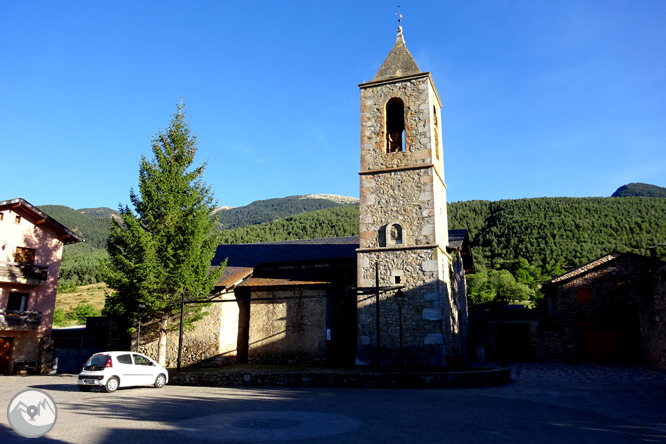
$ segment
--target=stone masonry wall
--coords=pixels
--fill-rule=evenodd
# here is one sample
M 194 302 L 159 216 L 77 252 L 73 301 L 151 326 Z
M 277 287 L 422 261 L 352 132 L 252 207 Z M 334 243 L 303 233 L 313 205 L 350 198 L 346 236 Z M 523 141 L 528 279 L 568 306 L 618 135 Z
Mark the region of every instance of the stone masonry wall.
M 599 266 L 583 273 L 578 276 L 547 291 L 552 321 L 541 322 L 544 337 L 558 336 L 560 345 L 555 347 L 546 347 L 551 341 L 544 341 L 539 356 L 545 359 L 561 359 L 574 361 L 586 358 L 586 346 L 584 334 L 586 328 L 604 328 L 618 332 L 621 341 L 619 345 L 624 359 L 640 359 L 640 338 L 639 311 L 643 300 L 653 294 L 653 274 L 645 259 L 634 255 L 624 255 L 604 262 Z M 578 301 L 578 289 L 592 289 L 593 300 L 587 304 Z
M 435 243 L 435 214 L 434 197 L 432 191 L 432 169 L 388 172 L 363 176 L 361 181 L 360 236 L 360 242 L 361 248 L 379 248 L 380 231 L 390 222 L 396 220 L 400 222 L 405 229 L 405 245 L 431 245 Z
M 643 344 L 644 352 L 647 363 L 651 366 L 661 370 L 666 370 L 666 267 L 662 267 L 657 271 L 656 286 L 653 298 L 648 298 L 643 305 L 643 309 L 641 315 L 641 328 L 643 339 Z
M 202 319 L 194 324 L 194 329 L 184 329 L 181 357 L 181 366 L 187 366 L 200 364 L 205 362 L 209 365 L 233 363 L 235 359 L 238 329 L 238 307 L 236 302 L 214 303 L 204 309 L 208 314 Z M 178 317 L 171 322 L 174 329 L 167 334 L 167 350 L 166 363 L 167 367 L 176 367 L 177 363 L 179 336 Z M 157 359 L 157 335 L 142 332 L 141 341 L 139 351 L 154 359 Z M 231 293 L 224 296 L 225 300 L 233 299 L 235 295 Z M 132 342 L 132 350 L 136 348 L 136 333 Z
M 361 171 L 382 169 L 416 165 L 428 165 L 434 163 L 433 148 L 432 139 L 434 135 L 431 128 L 431 110 L 433 106 L 440 107 L 437 102 L 432 103 L 429 76 L 425 75 L 412 80 L 381 84 L 376 86 L 361 86 Z M 404 102 L 405 124 L 405 138 L 406 150 L 390 156 L 386 156 L 385 115 L 386 103 L 392 98 L 399 98 Z
M 446 365 L 446 357 L 454 348 L 450 325 L 451 309 L 447 282 L 443 279 L 441 262 L 446 262 L 447 258 L 436 248 L 413 250 L 380 251 L 364 253 L 359 251 L 359 281 L 361 286 L 366 288 L 375 286 L 374 264 L 379 263 L 380 286 L 396 285 L 391 281 L 392 273 L 398 269 L 403 272 L 405 286 L 402 290 L 406 297 L 402 311 L 403 352 L 406 365 L 439 366 Z M 362 365 L 376 364 L 377 339 L 376 330 L 376 299 L 374 295 L 363 294 L 357 297 L 357 340 L 357 364 Z M 398 307 L 395 300 L 395 290 L 380 295 L 380 336 L 382 360 L 382 364 L 395 365 L 399 364 L 399 338 L 400 328 Z
M 284 364 L 314 364 L 326 362 L 326 289 L 298 289 L 279 291 L 252 291 L 252 299 L 274 298 L 276 301 L 264 301 L 252 303 L 250 310 L 250 320 L 248 362 L 255 364 L 279 363 Z

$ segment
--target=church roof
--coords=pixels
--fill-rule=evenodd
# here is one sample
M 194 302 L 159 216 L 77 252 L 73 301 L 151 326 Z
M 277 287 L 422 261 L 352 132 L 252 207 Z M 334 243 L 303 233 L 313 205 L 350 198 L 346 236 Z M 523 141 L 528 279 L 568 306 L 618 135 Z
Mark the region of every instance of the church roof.
M 458 250 L 462 249 L 467 236 L 467 229 L 458 229 L 456 230 L 449 230 L 448 235 L 449 244 L 449 248 L 454 250 Z
M 228 288 L 238 284 L 245 279 L 252 275 L 255 268 L 263 264 L 299 262 L 309 262 L 329 260 L 355 260 L 360 243 L 359 236 L 349 236 L 333 238 L 311 239 L 245 244 L 219 245 L 212 263 L 217 265 L 227 259 L 227 265 L 223 274 L 216 286 Z M 468 250 L 467 230 L 449 230 L 449 248 L 455 250 Z M 302 281 L 312 281 L 303 276 Z
M 373 79 L 372 82 L 385 80 L 403 77 L 411 75 L 420 74 L 421 72 L 415 61 L 406 46 L 404 40 L 401 27 L 399 26 L 395 44 Z
M 255 267 L 263 264 L 316 261 L 338 259 L 356 259 L 356 250 L 359 246 L 359 236 L 349 236 L 348 237 L 296 240 L 247 244 L 219 245 L 212 263 L 217 264 L 228 258 L 227 266 L 222 277 L 218 282 L 217 287 L 228 287 L 251 275 Z

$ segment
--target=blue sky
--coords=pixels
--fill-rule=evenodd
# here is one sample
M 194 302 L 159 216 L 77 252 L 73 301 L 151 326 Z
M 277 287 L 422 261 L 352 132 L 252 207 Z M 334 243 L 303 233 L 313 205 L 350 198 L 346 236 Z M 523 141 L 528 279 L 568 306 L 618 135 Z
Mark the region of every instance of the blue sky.
M 129 204 L 129 189 L 137 186 L 140 154 L 150 154 L 151 138 L 167 125 L 182 95 L 190 124 L 198 139 L 198 162 L 209 162 L 203 178 L 210 184 L 220 205 L 239 206 L 261 199 L 311 193 L 331 193 L 358 197 L 359 143 L 359 84 L 371 80 L 394 43 L 397 25 L 396 4 L 400 2 L 406 44 L 422 71 L 431 71 L 443 103 L 442 124 L 448 202 L 478 199 L 493 200 L 548 196 L 609 196 L 617 187 L 633 181 L 666 186 L 666 2 L 659 0 L 627 1 L 407 1 L 234 1 L 88 1 L 7 1 L 0 3 L 0 93 L 0 149 L 3 168 L 0 200 L 23 197 L 35 205 L 58 204 L 78 208 Z

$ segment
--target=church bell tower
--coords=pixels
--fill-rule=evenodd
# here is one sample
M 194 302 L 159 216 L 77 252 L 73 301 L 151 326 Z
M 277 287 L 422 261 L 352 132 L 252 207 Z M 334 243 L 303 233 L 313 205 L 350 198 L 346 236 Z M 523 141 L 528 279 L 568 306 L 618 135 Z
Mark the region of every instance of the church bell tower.
M 441 102 L 430 73 L 421 71 L 408 50 L 399 26 L 395 44 L 373 79 L 360 85 L 361 99 L 360 234 L 360 247 L 357 251 L 358 288 L 357 305 L 357 347 L 356 362 L 360 365 L 398 365 L 401 358 L 407 365 L 426 366 L 442 366 L 447 364 L 447 358 L 458 352 L 455 338 L 458 312 L 451 288 L 452 259 L 447 251 L 448 231 L 441 131 Z

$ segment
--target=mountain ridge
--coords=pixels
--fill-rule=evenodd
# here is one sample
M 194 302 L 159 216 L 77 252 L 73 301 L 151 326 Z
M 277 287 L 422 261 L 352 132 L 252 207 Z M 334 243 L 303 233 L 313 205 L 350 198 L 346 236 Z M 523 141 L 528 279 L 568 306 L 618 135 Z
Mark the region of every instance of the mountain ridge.
M 618 188 L 610 197 L 647 197 L 666 198 L 666 188 L 654 185 L 642 183 L 629 183 Z

